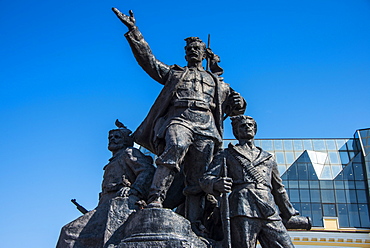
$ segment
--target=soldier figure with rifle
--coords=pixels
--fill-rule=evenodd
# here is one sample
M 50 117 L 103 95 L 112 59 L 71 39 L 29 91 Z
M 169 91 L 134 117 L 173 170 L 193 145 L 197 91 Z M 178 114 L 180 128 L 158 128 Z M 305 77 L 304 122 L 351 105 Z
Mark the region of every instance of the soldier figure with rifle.
M 287 220 L 294 219 L 299 213 L 295 210 L 290 202 L 281 180 L 275 159 L 271 154 L 254 145 L 254 139 L 257 129 L 257 125 L 252 117 L 240 115 L 241 116 L 231 117 L 234 136 L 238 139 L 239 143 L 235 146 L 230 143 L 228 147 L 215 156 L 208 170 L 201 179 L 200 183 L 204 191 L 211 194 L 216 195 L 223 193 L 231 192 L 229 199 L 231 236 L 231 243 L 233 248 L 255 247 L 258 239 L 264 248 L 284 247 L 285 248 L 294 247 L 283 223 L 282 219 Z M 225 230 L 226 239 L 230 230 Z M 222 225 L 228 225 L 226 218 Z M 229 211 L 224 206 L 222 212 Z M 280 209 L 281 217 L 279 214 Z
M 185 217 L 189 219 L 192 224 L 193 229 L 197 234 L 197 227 L 203 214 L 202 205 L 202 200 L 204 193 L 200 187 L 199 180 L 208 166 L 215 152 L 219 150 L 222 144 L 223 126 L 223 115 L 234 116 L 244 113 L 246 106 L 245 100 L 217 75 L 203 69 L 202 62 L 211 52 L 198 37 L 192 37 L 186 38 L 185 55 L 187 66 L 183 67 L 176 65 L 168 65 L 158 60 L 153 54 L 148 44 L 135 24 L 135 19 L 131 10 L 129 16 L 122 13 L 117 9 L 113 8 L 114 13 L 129 29 L 125 36 L 139 65 L 156 81 L 164 86 L 152 107 L 146 118 L 134 133 L 135 142 L 145 147 L 158 156 L 155 162 L 157 167 L 149 193 L 148 207 L 163 207 L 163 202 L 176 174 L 182 170 L 185 177 L 185 188 L 182 192 L 186 195 L 185 210 Z M 216 67 L 211 64 L 211 69 Z

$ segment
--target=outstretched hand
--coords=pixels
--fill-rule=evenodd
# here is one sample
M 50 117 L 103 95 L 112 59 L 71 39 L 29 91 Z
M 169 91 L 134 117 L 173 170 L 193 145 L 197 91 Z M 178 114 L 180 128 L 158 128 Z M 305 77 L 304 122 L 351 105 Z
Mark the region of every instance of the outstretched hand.
M 124 24 L 131 30 L 135 27 L 135 20 L 134 15 L 132 10 L 129 10 L 129 16 L 124 14 L 118 10 L 119 9 L 113 7 L 112 10 L 121 21 Z

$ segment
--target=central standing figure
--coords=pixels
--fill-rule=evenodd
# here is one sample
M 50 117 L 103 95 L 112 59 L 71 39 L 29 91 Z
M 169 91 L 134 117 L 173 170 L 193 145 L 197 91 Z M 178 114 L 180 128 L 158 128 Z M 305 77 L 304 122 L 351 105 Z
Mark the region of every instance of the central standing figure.
M 150 190 L 148 203 L 150 207 L 161 207 L 167 192 L 176 174 L 182 169 L 185 176 L 185 188 L 182 192 L 186 195 L 185 210 L 185 217 L 189 219 L 194 227 L 202 217 L 202 198 L 204 194 L 199 184 L 199 180 L 209 165 L 214 154 L 221 148 L 223 131 L 223 119 L 227 116 L 234 116 L 244 113 L 246 106 L 244 99 L 219 77 L 211 72 L 204 70 L 202 62 L 207 56 L 216 57 L 197 36 L 186 38 L 185 55 L 187 66 L 183 67 L 176 65 L 169 66 L 156 59 L 149 46 L 135 24 L 135 20 L 131 10 L 129 16 L 122 13 L 114 7 L 113 10 L 118 17 L 129 29 L 125 36 L 139 65 L 156 81 L 164 86 L 146 118 L 134 133 L 135 142 L 145 147 L 158 156 L 156 163 L 157 167 Z

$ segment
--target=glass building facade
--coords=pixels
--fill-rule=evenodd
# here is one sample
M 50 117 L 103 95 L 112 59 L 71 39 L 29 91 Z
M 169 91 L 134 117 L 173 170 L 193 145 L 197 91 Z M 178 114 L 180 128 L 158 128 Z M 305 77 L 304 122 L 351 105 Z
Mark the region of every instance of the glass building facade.
M 337 217 L 339 228 L 370 228 L 369 215 L 370 149 L 370 129 L 356 130 L 354 138 L 340 139 L 255 139 L 256 145 L 269 152 L 275 155 L 279 170 L 290 199 L 296 209 L 299 210 L 301 215 L 311 217 L 314 227 L 324 227 L 323 219 L 326 217 Z M 237 143 L 237 140 L 224 140 L 224 146 L 226 147 L 228 143 Z
M 255 145 L 271 153 L 275 156 L 282 179 L 292 203 L 302 216 L 307 216 L 311 217 L 313 227 L 324 228 L 324 218 L 336 218 L 339 229 L 353 228 L 360 229 L 370 229 L 369 212 L 369 203 L 370 193 L 369 189 L 370 181 L 370 128 L 357 130 L 352 138 L 324 139 L 255 139 Z M 236 144 L 238 140 L 224 140 L 225 149 L 230 142 Z M 142 147 L 140 149 L 145 153 L 154 156 L 147 150 Z

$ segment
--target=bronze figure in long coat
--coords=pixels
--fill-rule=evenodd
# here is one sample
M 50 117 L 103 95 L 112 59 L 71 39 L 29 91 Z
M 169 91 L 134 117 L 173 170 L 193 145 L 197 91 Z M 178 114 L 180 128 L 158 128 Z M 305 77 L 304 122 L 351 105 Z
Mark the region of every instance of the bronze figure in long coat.
M 199 185 L 199 179 L 207 168 L 215 152 L 221 147 L 223 131 L 223 119 L 225 115 L 231 116 L 244 113 L 246 106 L 244 99 L 219 77 L 203 68 L 202 63 L 206 56 L 206 45 L 197 37 L 187 37 L 185 49 L 187 64 L 186 68 L 175 65 L 170 66 L 158 60 L 153 54 L 148 44 L 135 24 L 135 20 L 132 13 L 128 16 L 123 14 L 114 8 L 113 10 L 119 18 L 130 30 L 125 34 L 136 59 L 140 66 L 156 81 L 164 86 L 146 118 L 134 133 L 135 141 L 159 156 L 156 161 L 157 168 L 150 191 L 148 203 L 150 207 L 161 207 L 167 192 L 174 179 L 175 174 L 182 170 L 185 176 L 185 188 L 183 192 L 186 196 L 185 215 L 192 223 L 194 228 L 202 217 L 201 201 L 204 194 Z M 208 50 L 208 55 L 212 52 Z

